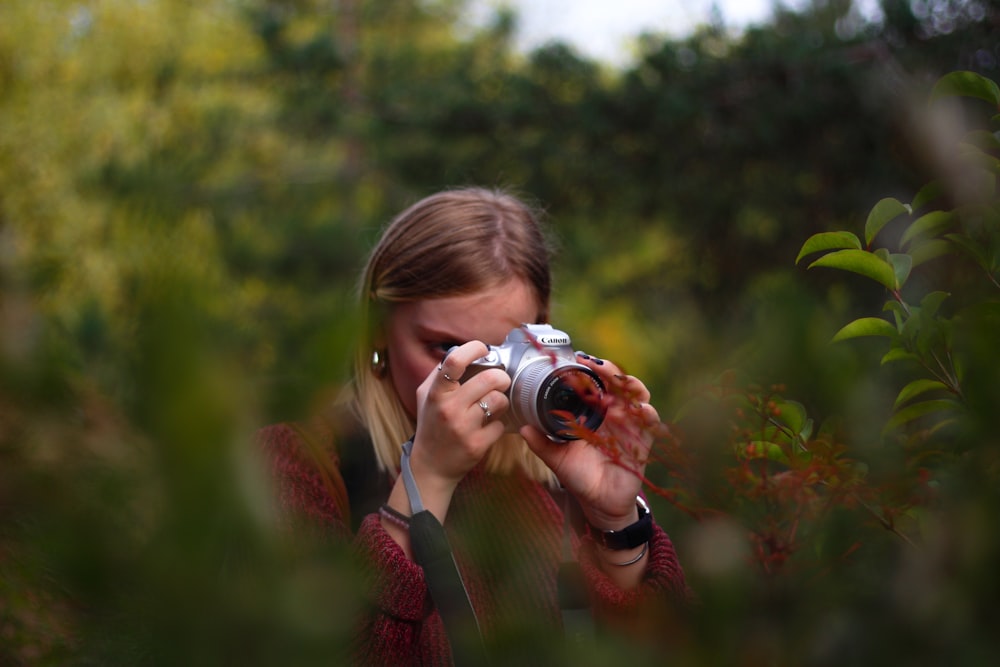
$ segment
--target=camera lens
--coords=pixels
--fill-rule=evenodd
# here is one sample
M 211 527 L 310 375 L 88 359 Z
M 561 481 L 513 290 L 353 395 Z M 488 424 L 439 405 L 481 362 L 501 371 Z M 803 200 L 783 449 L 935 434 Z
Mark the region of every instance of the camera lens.
M 535 425 L 551 437 L 562 440 L 578 439 L 572 431 L 576 425 L 588 430 L 596 430 L 604 420 L 600 408 L 600 397 L 603 391 L 603 386 L 599 378 L 588 368 L 578 364 L 553 365 L 549 360 L 535 362 L 523 370 L 511 388 L 512 407 L 524 423 Z

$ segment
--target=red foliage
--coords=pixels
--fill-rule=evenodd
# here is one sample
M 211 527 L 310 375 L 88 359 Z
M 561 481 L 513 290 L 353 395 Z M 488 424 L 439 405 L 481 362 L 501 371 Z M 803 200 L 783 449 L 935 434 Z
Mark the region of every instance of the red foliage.
M 870 484 L 866 467 L 850 457 L 835 433 L 815 433 L 803 406 L 783 398 L 784 385 L 773 385 L 768 389 L 738 386 L 733 373 L 725 375 L 720 382 L 704 389 L 695 401 L 708 408 L 707 423 L 729 426 L 720 437 L 710 436 L 702 447 L 684 447 L 677 428 L 659 420 L 649 424 L 627 375 L 617 375 L 603 391 L 584 373 L 566 375 L 563 380 L 575 390 L 582 401 L 605 415 L 602 425 L 595 429 L 587 428 L 585 417 L 564 410 L 553 413 L 567 426 L 566 433 L 599 448 L 612 461 L 640 477 L 649 492 L 661 497 L 695 520 L 722 515 L 737 519 L 746 527 L 753 559 L 765 574 L 779 573 L 803 546 L 808 535 L 837 509 L 864 512 L 886 530 L 909 542 L 897 525 L 897 519 L 932 500 L 930 472 L 920 468 L 912 478 L 894 480 L 893 484 Z M 712 462 L 719 460 L 717 447 L 724 447 L 723 469 L 706 471 L 724 481 L 721 493 L 704 482 L 706 464 L 697 454 L 714 454 Z M 666 474 L 670 486 L 653 481 L 645 470 Z M 845 559 L 862 545 L 856 540 L 838 556 Z M 549 352 L 555 365 L 556 355 L 529 337 L 538 349 Z M 639 443 L 651 443 L 648 452 Z
M 678 509 L 697 520 L 722 514 L 737 519 L 746 527 L 753 560 L 765 575 L 780 572 L 836 508 L 863 513 L 883 528 L 909 541 L 898 529 L 896 519 L 931 500 L 929 472 L 922 468 L 912 479 L 896 480 L 895 485 L 874 485 L 868 479 L 866 467 L 848 456 L 846 448 L 832 432 L 815 435 L 802 407 L 781 397 L 784 386 L 738 388 L 730 377 L 702 392 L 711 407 L 711 420 L 727 424 L 726 436 L 707 444 L 708 448 L 722 446 L 730 455 L 723 457 L 724 469 L 715 471 L 724 482 L 722 494 L 712 492 L 695 471 L 704 471 L 704 462 L 697 458 L 699 447 L 685 448 L 675 428 L 663 422 L 645 423 L 640 403 L 628 392 L 627 376 L 620 376 L 602 393 L 595 393 L 589 382 L 577 387 L 582 399 L 604 411 L 606 423 L 592 431 L 566 412 L 559 415 L 573 424 L 568 431 L 605 452 L 611 460 L 641 477 L 649 492 L 662 497 Z M 653 444 L 645 458 L 638 451 L 623 449 L 622 442 L 637 442 L 636 434 L 644 435 Z M 648 471 L 666 472 L 670 485 L 655 482 L 640 470 L 645 463 Z M 855 541 L 837 557 L 844 559 L 859 549 L 862 541 Z

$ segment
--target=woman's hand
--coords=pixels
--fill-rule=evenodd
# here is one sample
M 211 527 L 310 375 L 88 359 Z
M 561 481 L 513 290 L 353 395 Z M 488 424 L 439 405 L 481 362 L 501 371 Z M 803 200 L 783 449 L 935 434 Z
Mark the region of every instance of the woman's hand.
M 565 488 L 576 497 L 588 522 L 600 531 L 621 530 L 639 519 L 635 498 L 641 490 L 642 477 L 653 441 L 653 428 L 660 422 L 656 410 L 648 403 L 650 395 L 644 384 L 634 377 L 625 375 L 614 364 L 578 353 L 577 360 L 592 369 L 601 379 L 606 389 L 603 401 L 605 412 L 604 420 L 590 441 L 580 440 L 558 443 L 551 441 L 537 428 L 526 426 L 519 430 L 529 446 L 557 476 Z M 648 543 L 622 552 L 598 548 L 598 561 L 604 573 L 623 590 L 633 589 L 640 584 L 646 570 Z
M 578 353 L 576 361 L 589 367 L 600 377 L 606 388 L 604 399 L 605 417 L 592 442 L 577 440 L 561 443 L 552 442 L 538 429 L 526 425 L 520 431 L 530 447 L 556 475 L 565 488 L 577 498 L 588 521 L 600 530 L 619 530 L 638 520 L 636 497 L 641 490 L 643 473 L 653 440 L 651 427 L 659 422 L 658 412 L 649 404 L 650 394 L 645 385 L 635 377 L 624 375 L 618 367 L 609 362 Z
M 458 382 L 471 362 L 485 355 L 489 349 L 483 342 L 473 341 L 454 348 L 417 389 L 417 424 L 411 459 L 411 467 L 425 506 L 443 521 L 452 493 L 460 481 L 483 457 L 505 431 L 499 417 L 509 408 L 509 401 L 504 393 L 510 384 L 510 378 L 502 369 L 487 369 L 475 375 L 463 384 Z

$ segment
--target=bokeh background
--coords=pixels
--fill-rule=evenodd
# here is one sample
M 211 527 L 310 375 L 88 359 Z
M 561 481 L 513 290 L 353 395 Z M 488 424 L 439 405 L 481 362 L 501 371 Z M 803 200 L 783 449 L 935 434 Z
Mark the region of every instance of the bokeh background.
M 655 510 L 675 541 L 700 603 L 682 618 L 662 618 L 668 649 L 619 651 L 638 664 L 990 664 L 998 651 L 997 411 L 996 288 L 950 264 L 921 272 L 917 286 L 961 293 L 981 309 L 963 330 L 969 411 L 958 430 L 886 435 L 884 428 L 903 378 L 880 361 L 887 345 L 876 339 L 830 344 L 841 325 L 864 315 L 880 316 L 886 289 L 862 277 L 794 263 L 805 240 L 820 231 L 861 231 L 871 207 L 886 196 L 908 203 L 957 147 L 927 119 L 928 94 L 940 76 L 960 69 L 1000 78 L 1000 7 L 985 0 L 883 0 L 876 20 L 847 0 L 815 0 L 737 33 L 718 17 L 685 36 L 637 35 L 625 63 L 602 63 L 559 41 L 519 50 L 516 11 L 499 9 L 470 28 L 467 3 L 456 0 L 5 0 L 0 6 L 0 665 L 326 665 L 348 637 L 358 594 L 347 553 L 319 539 L 289 537 L 277 526 L 253 441 L 254 429 L 277 420 L 306 420 L 334 401 L 345 385 L 354 333 L 353 287 L 367 250 L 387 218 L 416 199 L 440 188 L 471 184 L 507 187 L 541 206 L 557 249 L 554 321 L 582 349 L 616 360 L 648 382 L 664 420 L 680 422 L 692 400 L 714 387 L 802 408 L 817 423 L 838 424 L 838 446 L 880 491 L 908 482 L 904 496 L 882 493 L 879 504 L 839 502 L 804 525 L 787 562 L 767 567 L 750 534 L 784 511 L 776 498 L 727 493 L 742 459 L 726 426 L 740 417 L 721 404 L 674 432 L 692 467 L 680 475 L 669 457 L 651 471 Z M 994 109 L 980 100 L 966 107 L 970 126 L 988 129 Z M 928 496 L 913 501 L 915 474 Z M 996 216 L 981 222 L 996 237 Z

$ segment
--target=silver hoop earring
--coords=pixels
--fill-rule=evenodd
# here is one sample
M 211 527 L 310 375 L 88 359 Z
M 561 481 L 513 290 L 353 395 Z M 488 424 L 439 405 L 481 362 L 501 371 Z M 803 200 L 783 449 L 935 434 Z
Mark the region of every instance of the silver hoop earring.
M 378 378 L 383 378 L 386 376 L 388 369 L 388 356 L 385 350 L 381 351 L 376 349 L 372 352 L 371 367 L 372 373 Z

